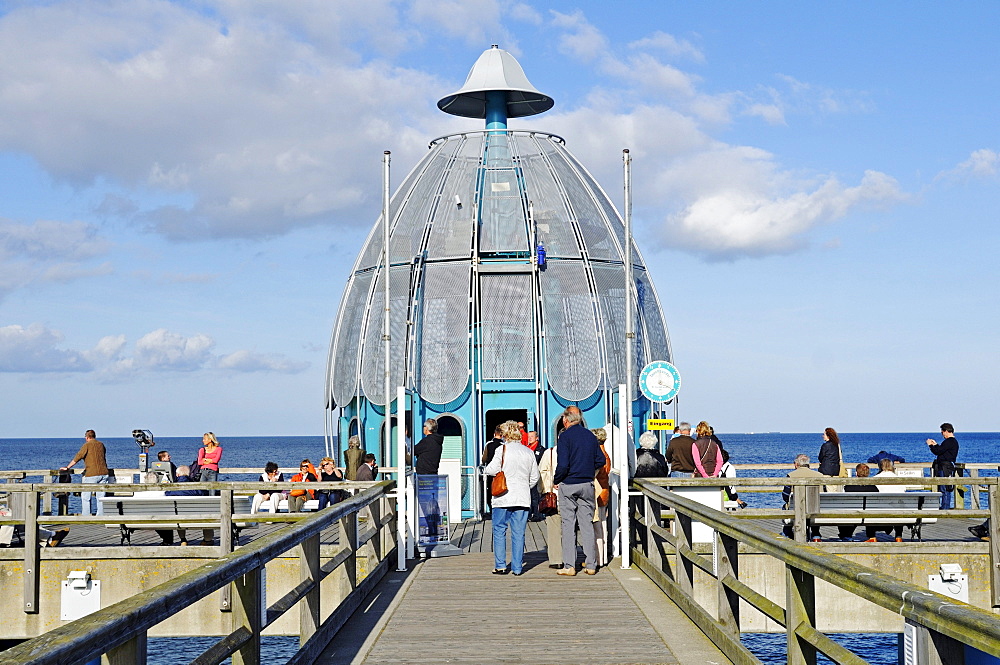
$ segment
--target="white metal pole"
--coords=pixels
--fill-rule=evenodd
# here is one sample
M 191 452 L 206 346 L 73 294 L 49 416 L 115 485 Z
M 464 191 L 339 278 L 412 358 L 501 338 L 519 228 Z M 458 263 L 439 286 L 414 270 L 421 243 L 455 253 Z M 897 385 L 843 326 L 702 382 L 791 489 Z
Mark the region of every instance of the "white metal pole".
M 384 362 L 384 388 L 385 408 L 382 464 L 388 467 L 388 458 L 391 448 L 391 410 L 390 343 L 390 257 L 389 249 L 390 227 L 390 151 L 385 151 L 383 159 L 383 258 L 384 314 L 383 328 Z M 397 467 L 401 467 L 402 460 L 398 460 Z
M 406 571 L 407 548 L 407 485 L 409 479 L 408 468 L 406 462 L 405 421 L 405 386 L 398 386 L 396 393 L 397 407 L 396 411 L 397 419 L 397 450 L 398 468 L 396 493 L 397 499 L 396 519 L 397 523 L 397 571 Z
M 629 407 L 624 399 L 626 384 L 620 384 L 619 389 L 619 422 L 620 440 L 616 446 L 619 469 L 619 479 L 620 485 L 618 511 L 618 548 L 621 560 L 621 568 L 626 569 L 630 568 L 630 552 L 629 548 L 630 536 L 629 479 L 628 456 L 627 447 L 629 443 L 628 434 L 624 424 L 626 420 Z
M 632 268 L 632 240 L 631 219 L 632 215 L 631 186 L 631 157 L 628 149 L 623 149 L 624 206 L 625 243 L 624 254 L 625 282 L 625 353 L 626 357 L 624 387 L 619 396 L 621 413 L 620 424 L 622 431 L 622 451 L 629 445 L 629 435 L 631 431 L 633 375 L 635 330 L 632 308 L 633 275 Z M 619 506 L 620 512 L 621 563 L 623 568 L 629 568 L 629 553 L 628 548 L 630 527 L 628 509 L 628 466 L 626 457 L 625 464 L 620 467 L 623 475 L 622 492 L 622 501 Z

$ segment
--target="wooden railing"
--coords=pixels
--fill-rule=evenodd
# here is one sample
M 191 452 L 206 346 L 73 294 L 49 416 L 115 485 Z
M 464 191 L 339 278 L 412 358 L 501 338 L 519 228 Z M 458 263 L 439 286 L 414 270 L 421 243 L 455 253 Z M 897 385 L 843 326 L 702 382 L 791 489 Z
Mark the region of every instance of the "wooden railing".
M 232 655 L 234 665 L 259 665 L 261 631 L 298 604 L 301 648 L 289 663 L 311 663 L 387 571 L 396 547 L 386 545 L 393 542 L 394 504 L 387 493 L 395 487 L 394 481 L 384 481 L 368 487 L 355 496 L 323 510 L 307 514 L 255 515 L 255 521 L 295 521 L 292 525 L 263 536 L 235 551 L 224 551 L 217 558 L 148 591 L 119 602 L 0 653 L 0 665 L 30 664 L 45 665 L 85 663 L 104 654 L 111 665 L 143 665 L 146 661 L 146 637 L 149 629 L 217 590 L 231 588 L 232 631 L 191 662 L 201 665 L 216 665 Z M 267 599 L 263 583 L 264 565 L 296 547 L 300 561 L 300 583 L 279 599 Z M 322 579 L 342 568 L 352 590 L 324 620 L 320 617 Z M 339 549 L 325 563 L 320 560 L 320 531 L 340 523 Z M 378 563 L 361 580 L 356 560 L 364 546 Z M 47 486 L 22 486 L 29 494 L 28 504 L 37 503 L 37 493 L 51 489 Z M 121 521 L 121 516 L 76 519 L 105 523 Z M 233 492 L 233 483 L 198 483 L 199 487 L 229 486 L 220 491 Z M 170 523 L 204 520 L 204 515 L 180 519 L 174 516 Z M 320 488 L 327 484 L 309 483 L 310 488 Z M 152 524 L 165 518 L 150 518 Z M 231 547 L 231 543 L 219 547 L 224 550 Z
M 761 663 L 740 641 L 740 600 L 745 602 L 785 628 L 787 639 L 787 662 L 793 665 L 815 664 L 817 651 L 839 664 L 858 664 L 867 662 L 816 629 L 815 582 L 816 577 L 900 615 L 918 632 L 919 662 L 962 663 L 955 655 L 967 645 L 994 656 L 1000 656 L 1000 619 L 993 614 L 871 569 L 819 548 L 786 539 L 775 538 L 775 534 L 748 519 L 732 519 L 737 513 L 717 511 L 668 490 L 662 485 L 733 485 L 733 481 L 672 479 L 660 481 L 639 478 L 632 487 L 639 491 L 632 523 L 638 540 L 631 550 L 632 560 L 737 664 Z M 756 591 L 740 580 L 738 550 L 740 543 L 785 563 L 785 601 L 783 606 Z M 717 604 L 714 615 L 695 600 L 695 568 L 709 576 L 716 588 Z M 692 523 L 696 521 L 713 528 L 715 557 L 702 555 L 692 548 Z M 775 515 L 794 518 L 794 511 L 752 511 L 759 517 Z M 805 488 L 816 480 L 788 478 L 781 483 Z M 990 478 L 991 499 L 997 499 L 997 480 Z M 740 485 L 767 482 L 760 479 L 740 479 Z M 827 482 L 854 483 L 859 479 L 823 479 Z M 664 525 L 667 518 L 675 521 L 672 529 Z M 905 484 L 919 479 L 906 478 L 895 484 Z M 939 516 L 961 511 L 940 511 Z M 977 512 L 964 510 L 964 518 Z M 941 479 L 924 479 L 936 483 Z

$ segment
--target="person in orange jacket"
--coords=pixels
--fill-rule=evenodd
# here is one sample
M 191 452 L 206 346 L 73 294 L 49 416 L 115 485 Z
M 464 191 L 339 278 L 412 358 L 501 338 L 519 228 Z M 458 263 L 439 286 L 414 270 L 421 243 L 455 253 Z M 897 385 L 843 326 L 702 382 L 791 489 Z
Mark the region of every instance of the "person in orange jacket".
M 289 512 L 301 512 L 304 505 L 307 500 L 313 499 L 315 494 L 313 490 L 297 489 L 293 489 L 290 493 L 288 501 L 288 508 Z M 309 458 L 303 460 L 300 466 L 300 472 L 292 476 L 291 482 L 318 482 L 319 474 Z

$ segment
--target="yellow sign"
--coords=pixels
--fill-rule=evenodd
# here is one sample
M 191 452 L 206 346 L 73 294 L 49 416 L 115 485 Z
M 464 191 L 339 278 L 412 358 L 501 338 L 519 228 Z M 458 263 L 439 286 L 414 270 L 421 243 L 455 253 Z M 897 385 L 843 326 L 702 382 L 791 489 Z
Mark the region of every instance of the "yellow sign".
M 672 430 L 674 426 L 674 419 L 647 419 L 647 430 Z

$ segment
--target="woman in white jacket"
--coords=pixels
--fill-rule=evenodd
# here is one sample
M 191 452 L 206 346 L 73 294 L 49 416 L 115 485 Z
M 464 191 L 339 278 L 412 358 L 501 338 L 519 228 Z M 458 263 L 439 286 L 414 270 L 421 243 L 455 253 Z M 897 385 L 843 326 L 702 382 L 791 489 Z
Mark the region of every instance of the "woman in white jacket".
M 522 444 L 520 430 L 516 422 L 508 421 L 501 425 L 503 446 L 495 452 L 492 459 L 485 469 L 486 475 L 494 476 L 502 470 L 505 476 L 508 491 L 500 496 L 494 496 L 492 501 L 493 547 L 495 562 L 494 574 L 502 575 L 508 572 L 506 558 L 506 535 L 509 527 L 511 535 L 511 571 L 516 576 L 523 574 L 524 537 L 531 506 L 530 489 L 539 481 L 539 472 L 533 452 Z

